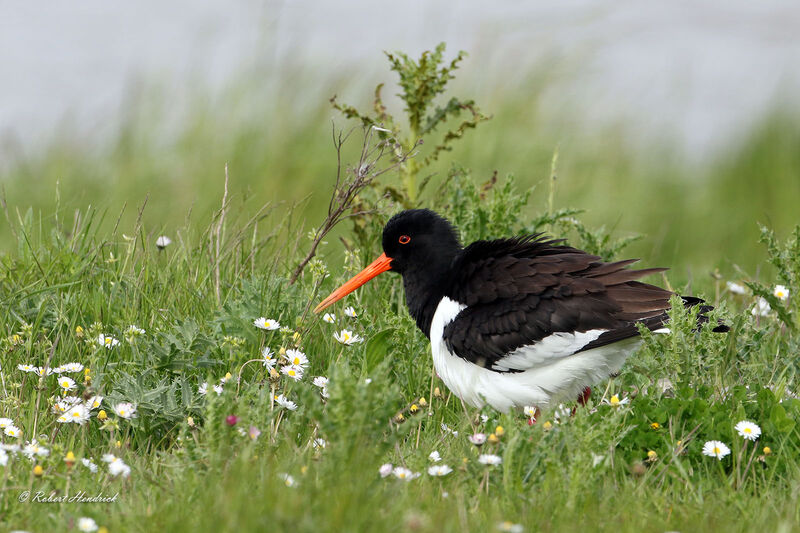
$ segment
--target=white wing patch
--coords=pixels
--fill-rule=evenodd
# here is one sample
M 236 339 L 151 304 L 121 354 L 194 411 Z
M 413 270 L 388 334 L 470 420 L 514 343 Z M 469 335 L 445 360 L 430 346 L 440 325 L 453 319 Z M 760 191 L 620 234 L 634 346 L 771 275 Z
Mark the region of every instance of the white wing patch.
M 527 370 L 548 363 L 552 360 L 572 355 L 597 338 L 608 330 L 602 329 L 594 329 L 584 332 L 556 332 L 531 345 L 521 346 L 492 365 L 492 369 L 499 371 L 520 370 Z

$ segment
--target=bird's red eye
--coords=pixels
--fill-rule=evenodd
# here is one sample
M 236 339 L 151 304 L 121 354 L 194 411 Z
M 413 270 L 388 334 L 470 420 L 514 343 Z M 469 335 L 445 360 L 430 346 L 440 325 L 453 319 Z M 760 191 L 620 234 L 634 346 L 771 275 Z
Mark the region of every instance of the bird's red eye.
M 400 244 L 407 244 L 410 242 L 411 238 L 407 235 L 401 235 L 398 240 Z

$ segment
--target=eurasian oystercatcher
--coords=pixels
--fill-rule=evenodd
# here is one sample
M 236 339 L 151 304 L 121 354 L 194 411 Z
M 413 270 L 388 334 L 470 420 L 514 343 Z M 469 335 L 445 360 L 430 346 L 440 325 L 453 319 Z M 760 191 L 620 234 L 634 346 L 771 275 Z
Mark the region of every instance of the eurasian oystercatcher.
M 543 408 L 562 399 L 586 394 L 586 388 L 618 372 L 628 356 L 640 342 L 637 323 L 655 331 L 664 327 L 673 292 L 635 280 L 666 268 L 627 269 L 636 259 L 608 263 L 595 256 L 540 234 L 475 242 L 463 248 L 450 221 L 427 209 L 401 211 L 390 219 L 383 230 L 383 255 L 327 297 L 314 310 L 319 312 L 381 273 L 390 270 L 402 275 L 408 309 L 422 332 L 430 339 L 434 368 L 447 387 L 468 404 L 479 408 L 487 403 L 503 413 L 514 407 L 533 406 Z M 686 307 L 699 306 L 698 323 L 708 322 L 704 314 L 713 308 L 696 297 L 682 297 Z M 726 331 L 727 327 L 721 324 L 714 331 Z

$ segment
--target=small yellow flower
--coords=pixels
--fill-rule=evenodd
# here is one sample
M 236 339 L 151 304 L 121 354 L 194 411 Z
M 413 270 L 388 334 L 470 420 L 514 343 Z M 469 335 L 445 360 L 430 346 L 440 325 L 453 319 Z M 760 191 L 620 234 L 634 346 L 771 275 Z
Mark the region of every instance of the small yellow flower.
M 190 427 L 194 427 L 195 425 L 195 423 L 193 417 L 189 416 L 188 418 L 187 416 L 187 425 Z
M 489 435 L 488 440 L 490 443 L 495 444 L 499 442 L 499 439 L 495 433 L 493 433 Z
M 122 444 L 120 440 L 117 440 L 115 444 L 116 448 L 121 448 L 122 446 Z
M 398 424 L 405 422 L 405 418 L 403 414 L 401 413 L 397 413 L 397 414 L 394 418 L 395 423 L 399 423 Z
M 439 387 L 435 387 L 433 394 L 434 398 L 442 398 L 442 394 L 440 389 Z
M 767 446 L 763 448 L 763 453 L 766 457 L 767 456 L 772 454 L 772 451 L 770 447 Z
M 305 465 L 303 466 L 302 466 L 300 470 L 301 474 L 305 475 L 308 469 L 309 468 Z
M 620 404 L 620 400 L 617 394 L 614 395 L 613 394 L 609 401 L 610 404 L 615 407 L 619 405 Z
M 422 407 L 426 407 L 428 404 L 427 400 L 423 397 L 421 397 L 418 402 L 421 408 Z
M 300 344 L 301 338 L 301 336 L 299 332 L 295 332 L 292 337 L 295 344 Z
M 43 467 L 42 466 L 37 464 L 34 468 L 33 470 L 33 474 L 37 477 L 41 477 L 43 475 L 44 471 Z
M 650 428 L 654 430 L 658 430 L 660 428 L 660 424 L 658 422 L 654 422 L 650 424 Z
M 70 467 L 74 465 L 76 461 L 76 457 L 72 451 L 68 451 L 64 458 L 64 462 Z
M 285 347 L 281 347 L 279 350 L 279 356 L 284 357 L 286 354 L 286 349 Z
M 495 434 L 499 437 L 501 437 L 503 436 L 505 432 L 503 427 L 499 425 L 498 425 L 495 430 Z
M 548 430 L 550 430 L 552 427 L 552 425 L 550 421 L 546 421 L 543 425 L 543 429 Z
M 80 325 L 75 328 L 75 333 L 76 337 L 81 338 L 84 336 L 84 330 Z
M 109 533 L 108 527 L 102 526 L 98 529 L 97 533 Z
M 463 464 L 467 464 L 468 462 L 468 458 L 466 457 L 462 457 L 462 462 Z
M 657 460 L 658 458 L 657 452 L 653 450 L 649 450 L 647 453 L 647 458 L 649 462 L 653 462 Z
M 280 378 L 280 374 L 273 368 L 270 368 L 269 373 L 271 379 L 278 379 Z
M 100 410 L 97 415 L 98 420 L 103 421 L 107 419 L 108 417 L 106 412 L 104 411 L 106 410 Z
M 227 372 L 224 379 L 227 381 L 231 379 L 232 378 L 232 374 L 229 372 Z
M 412 415 L 418 413 L 419 409 L 419 406 L 416 404 L 412 404 L 409 409 Z

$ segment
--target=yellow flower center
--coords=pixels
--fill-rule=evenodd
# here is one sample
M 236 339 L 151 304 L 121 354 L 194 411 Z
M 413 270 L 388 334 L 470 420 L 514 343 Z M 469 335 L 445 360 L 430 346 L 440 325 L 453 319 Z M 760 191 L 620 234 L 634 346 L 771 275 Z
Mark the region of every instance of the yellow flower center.
M 610 399 L 610 401 L 609 403 L 613 406 L 617 406 L 620 404 L 620 400 L 618 396 L 619 395 L 614 394 Z
M 295 370 L 291 369 L 288 371 L 288 375 L 294 377 L 296 374 Z
M 743 429 L 744 434 L 745 433 L 750 434 L 752 433 L 752 429 L 749 427 L 747 427 Z
M 293 364 L 295 365 L 299 365 L 300 364 L 300 360 L 299 357 L 295 357 L 293 360 Z
M 715 446 L 713 450 L 714 455 L 715 454 L 719 454 L 721 453 L 721 449 L 720 448 Z

